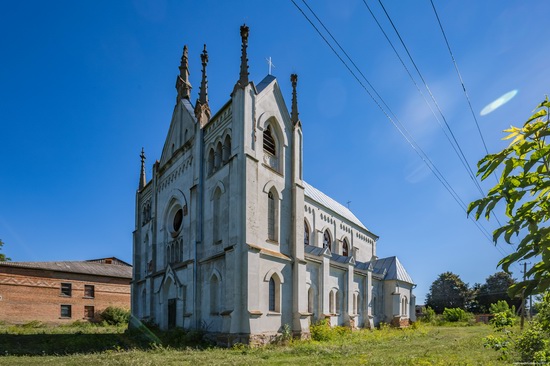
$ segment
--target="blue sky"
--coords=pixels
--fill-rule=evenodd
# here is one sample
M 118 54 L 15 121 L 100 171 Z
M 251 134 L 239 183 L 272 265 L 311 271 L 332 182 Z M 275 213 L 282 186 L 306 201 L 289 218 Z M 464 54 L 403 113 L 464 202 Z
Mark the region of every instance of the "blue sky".
M 227 101 L 239 74 L 240 43 L 239 26 L 245 22 L 250 26 L 249 51 L 250 78 L 258 84 L 267 73 L 266 58 L 271 57 L 288 106 L 291 96 L 289 74 L 298 73 L 299 110 L 304 132 L 304 176 L 308 182 L 351 208 L 369 229 L 379 236 L 378 256 L 398 255 L 417 284 L 417 303 L 422 303 L 431 283 L 444 271 L 454 271 L 467 283 L 482 282 L 495 271 L 502 254 L 479 231 L 306 20 L 291 1 L 201 1 L 147 0 L 143 1 L 5 1 L 0 4 L 0 162 L 0 237 L 5 243 L 4 252 L 15 261 L 81 260 L 112 255 L 131 262 L 135 193 L 138 182 L 141 147 L 146 148 L 148 176 L 154 161 L 159 159 L 177 94 L 174 86 L 184 43 L 189 47 L 193 101 L 197 96 L 200 79 L 200 53 L 205 42 L 209 52 L 208 78 L 211 109 L 215 111 Z M 546 23 L 538 19 L 548 12 L 544 1 L 434 1 L 469 94 L 489 151 L 496 152 L 505 146 L 502 130 L 512 124 L 521 124 L 547 92 L 550 78 L 548 33 Z M 479 194 L 425 103 L 361 0 L 308 2 L 386 102 L 466 203 L 479 198 Z M 484 149 L 429 1 L 385 1 L 385 6 L 429 86 L 472 167 L 484 154 Z M 413 69 L 377 1 L 367 1 L 412 72 Z M 486 105 L 511 90 L 519 91 L 511 101 L 484 117 L 478 114 Z M 496 181 L 491 179 L 481 184 L 485 191 Z M 482 223 L 491 232 L 496 223 Z M 303 1 L 295 2 L 306 11 Z

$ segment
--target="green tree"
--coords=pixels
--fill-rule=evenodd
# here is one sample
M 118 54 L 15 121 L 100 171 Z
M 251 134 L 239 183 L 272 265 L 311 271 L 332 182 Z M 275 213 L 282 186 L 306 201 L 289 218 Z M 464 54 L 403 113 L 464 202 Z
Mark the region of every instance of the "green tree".
M 5 256 L 7 255 L 4 255 L 6 254 L 0 253 L 0 262 L 5 261 L 10 261 L 11 259 Z M 1 250 L 4 244 L 4 243 L 0 238 L 0 250 Z
M 490 311 L 490 306 L 502 300 L 506 302 L 510 308 L 512 307 L 519 308 L 521 304 L 521 298 L 511 298 L 508 294 L 508 289 L 517 282 L 507 272 L 500 271 L 488 277 L 483 285 L 481 285 L 475 295 L 475 299 L 481 312 L 486 313 Z
M 440 314 L 444 312 L 445 308 L 459 308 L 464 309 L 467 303 L 469 291 L 468 289 L 468 285 L 463 282 L 458 275 L 451 272 L 446 272 L 439 275 L 437 279 L 432 284 L 426 298 L 426 305 L 432 308 L 436 313 Z
M 503 167 L 499 182 L 488 192 L 487 196 L 469 204 L 468 214 L 474 211 L 477 220 L 483 215 L 488 219 L 498 203 L 503 200 L 508 221 L 493 232 L 493 239 L 495 243 L 502 237 L 509 245 L 516 237 L 519 242 L 512 253 L 504 257 L 499 264 L 505 272 L 510 273 L 509 266 L 522 260 L 538 261 L 526 273 L 528 279 L 511 285 L 509 292 L 512 297 L 523 292 L 526 294 L 541 293 L 550 288 L 550 228 L 546 225 L 550 217 L 550 146 L 545 139 L 550 135 L 549 118 L 550 102 L 547 98 L 537 106 L 533 115 L 524 123 L 523 127 L 512 127 L 504 131 L 509 134 L 503 139 L 513 139 L 508 147 L 498 153 L 485 156 L 478 164 L 478 173 L 483 181 L 499 168 Z

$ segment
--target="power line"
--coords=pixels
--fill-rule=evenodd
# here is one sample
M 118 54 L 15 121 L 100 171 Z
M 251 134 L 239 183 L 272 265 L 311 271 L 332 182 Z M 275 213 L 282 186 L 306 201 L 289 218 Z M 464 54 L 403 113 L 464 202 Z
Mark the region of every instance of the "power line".
M 434 4 L 432 0 L 430 2 L 441 31 L 454 66 L 461 85 L 463 92 L 468 103 L 469 109 L 475 122 L 477 129 L 485 151 L 486 155 L 490 155 L 478 121 L 476 115 L 474 111 L 464 82 L 461 74 L 459 70 L 458 65 L 453 54 L 445 32 L 438 14 Z M 496 214 L 492 216 L 494 216 L 499 226 L 503 226 Z M 496 172 L 493 172 L 496 181 L 499 182 Z
M 316 31 L 337 57 L 344 65 L 356 80 L 366 92 L 392 124 L 415 151 L 453 198 L 458 205 L 466 212 L 467 208 L 465 204 L 460 197 L 444 177 L 443 175 L 416 142 L 410 133 L 406 129 L 384 101 L 382 97 L 377 93 L 375 89 L 362 72 L 361 74 L 365 80 L 374 91 L 383 103 L 387 107 L 389 112 L 397 118 L 395 122 L 391 117 L 365 86 L 354 72 L 345 61 L 338 53 L 317 27 L 294 0 L 290 0 Z M 477 221 L 469 217 L 476 226 L 488 241 L 492 243 L 492 238 L 485 228 Z M 332 39 L 335 39 L 319 18 L 316 15 L 316 18 L 323 27 L 330 35 Z M 349 55 L 343 51 L 346 55 L 349 59 Z M 495 246 L 503 254 L 500 248 Z M 342 50 L 343 48 L 335 41 Z M 307 5 L 305 0 L 301 0 Z M 313 12 L 308 5 L 308 9 Z M 358 67 L 352 62 L 356 68 Z
M 456 61 L 453 54 L 445 32 L 441 22 L 434 4 L 432 0 L 430 0 L 432 7 L 440 28 L 452 60 L 463 90 L 465 96 L 467 100 L 471 113 L 476 125 L 477 129 L 485 150 L 486 154 L 489 155 L 489 152 L 484 138 L 477 119 L 476 115 L 474 111 L 468 94 L 462 77 L 460 72 Z
M 390 23 L 397 36 L 405 50 L 411 62 L 419 76 L 439 113 L 441 116 L 445 125 L 449 131 L 452 138 L 456 146 L 459 151 L 459 157 L 463 163 L 470 177 L 482 195 L 484 195 L 483 190 L 479 184 L 474 173 L 465 156 L 461 147 L 456 138 L 441 109 L 423 76 L 415 62 L 409 50 L 386 9 L 380 0 L 378 1 Z M 367 3 L 364 1 L 365 5 Z

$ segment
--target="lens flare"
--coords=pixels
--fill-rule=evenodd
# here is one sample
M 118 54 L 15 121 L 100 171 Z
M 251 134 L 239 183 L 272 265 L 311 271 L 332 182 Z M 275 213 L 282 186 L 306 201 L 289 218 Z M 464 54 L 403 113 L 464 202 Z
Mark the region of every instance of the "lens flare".
M 496 100 L 490 103 L 481 110 L 480 115 L 483 116 L 487 115 L 508 102 L 509 101 L 518 93 L 517 89 L 509 92 L 496 99 Z

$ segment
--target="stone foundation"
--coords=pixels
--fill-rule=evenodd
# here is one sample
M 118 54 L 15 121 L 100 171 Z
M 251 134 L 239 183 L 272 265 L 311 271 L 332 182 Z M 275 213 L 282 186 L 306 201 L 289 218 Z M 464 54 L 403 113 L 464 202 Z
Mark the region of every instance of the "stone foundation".
M 236 344 L 244 344 L 253 347 L 259 347 L 280 341 L 282 337 L 282 333 L 256 334 L 240 334 L 218 333 L 207 333 L 205 339 L 221 347 L 231 347 Z M 303 340 L 310 339 L 311 336 L 309 332 L 293 332 L 293 339 L 301 339 Z
M 391 326 L 399 328 L 404 328 L 408 327 L 411 323 L 410 319 L 408 318 L 397 317 L 399 316 L 393 318 L 390 324 Z

